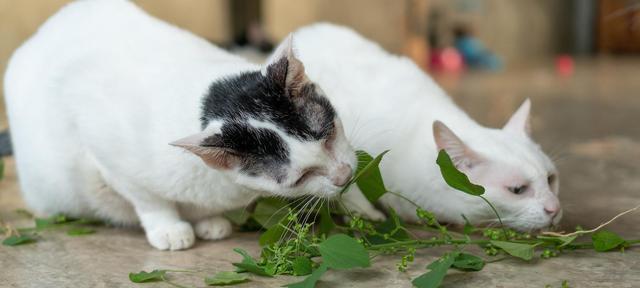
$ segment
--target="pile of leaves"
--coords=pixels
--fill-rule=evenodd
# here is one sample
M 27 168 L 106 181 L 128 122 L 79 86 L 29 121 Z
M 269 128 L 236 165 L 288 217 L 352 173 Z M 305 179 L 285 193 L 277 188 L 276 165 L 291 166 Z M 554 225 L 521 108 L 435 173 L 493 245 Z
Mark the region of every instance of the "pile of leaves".
M 241 210 L 228 213 L 227 217 L 242 228 L 250 230 L 259 227 L 265 230 L 258 239 L 263 251 L 256 259 L 240 248 L 233 249 L 241 256 L 241 261 L 233 264 L 237 270 L 222 272 L 204 279 L 206 285 L 229 285 L 250 281 L 249 274 L 258 277 L 273 277 L 279 275 L 306 276 L 300 281 L 285 285 L 285 287 L 313 288 L 327 271 L 370 267 L 373 258 L 379 255 L 394 255 L 398 257 L 397 269 L 404 272 L 415 258 L 416 250 L 440 246 L 451 247 L 441 257 L 426 266 L 426 271 L 411 281 L 418 288 L 439 287 L 450 269 L 470 272 L 482 270 L 486 264 L 511 257 L 529 261 L 536 257 L 547 259 L 578 249 L 592 249 L 599 252 L 624 249 L 639 243 L 640 240 L 627 240 L 612 232 L 600 229 L 586 231 L 581 229 L 569 234 L 533 235 L 518 232 L 505 227 L 491 228 L 474 227 L 467 222 L 461 232 L 452 231 L 439 223 L 433 214 L 415 205 L 417 217 L 421 220 L 420 225 L 411 225 L 404 223 L 393 210 L 389 210 L 389 219 L 380 223 L 375 223 L 350 214 L 338 201 L 334 208 L 328 200 L 305 198 L 287 201 L 280 199 L 267 198 L 259 201 L 252 211 Z M 349 185 L 356 184 L 370 202 L 374 202 L 387 192 L 402 197 L 402 195 L 386 190 L 378 166 L 386 152 L 374 158 L 365 152 L 358 151 L 359 167 Z M 457 190 L 483 199 L 500 220 L 500 215 L 489 201 L 483 197 L 484 188 L 470 182 L 467 176 L 456 168 L 444 150 L 439 153 L 437 162 L 446 183 Z M 157 276 L 149 278 L 149 272 L 131 273 L 130 278 L 132 282 L 162 281 L 178 285 L 167 280 L 166 275 L 171 270 L 157 270 L 150 273 Z M 464 250 L 469 245 L 480 246 L 486 255 L 476 255 Z M 413 232 L 429 233 L 430 237 L 419 237 Z M 592 236 L 585 241 L 576 241 L 586 235 Z M 567 283 L 563 282 L 563 287 L 568 287 Z

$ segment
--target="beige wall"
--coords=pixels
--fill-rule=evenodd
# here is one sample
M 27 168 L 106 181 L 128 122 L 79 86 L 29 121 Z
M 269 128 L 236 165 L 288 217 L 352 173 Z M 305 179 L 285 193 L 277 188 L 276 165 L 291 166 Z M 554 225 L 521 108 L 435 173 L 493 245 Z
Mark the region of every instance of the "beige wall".
M 357 31 L 379 43 L 384 47 L 394 52 L 403 52 L 405 41 L 407 34 L 407 1 L 389 0 L 308 0 L 304 1 L 294 0 L 263 0 L 263 18 L 266 30 L 275 40 L 280 40 L 299 27 L 320 21 L 326 21 L 353 27 Z
M 445 15 L 446 20 L 451 25 L 462 22 L 472 24 L 477 37 L 481 39 L 485 46 L 505 59 L 508 64 L 513 64 L 531 62 L 537 59 L 548 57 L 561 50 L 566 49 L 570 40 L 571 22 L 570 17 L 571 1 L 545 0 L 523 1 L 486 0 L 477 2 L 483 4 L 476 10 L 465 12 L 456 7 L 456 1 L 446 0 L 431 0 L 434 7 L 445 7 L 447 11 Z

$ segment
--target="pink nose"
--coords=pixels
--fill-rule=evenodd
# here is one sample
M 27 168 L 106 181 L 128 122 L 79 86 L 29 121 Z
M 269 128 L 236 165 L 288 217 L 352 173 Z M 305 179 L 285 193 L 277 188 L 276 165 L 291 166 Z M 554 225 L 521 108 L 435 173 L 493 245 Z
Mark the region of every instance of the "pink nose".
M 555 214 L 556 216 L 560 209 L 560 208 L 558 204 L 548 204 L 544 206 L 544 208 L 545 212 L 552 217 L 555 217 Z
M 346 164 L 342 164 L 336 169 L 335 174 L 332 178 L 332 181 L 335 186 L 340 186 L 340 187 L 345 185 L 348 183 L 352 176 L 352 170 L 350 165 Z

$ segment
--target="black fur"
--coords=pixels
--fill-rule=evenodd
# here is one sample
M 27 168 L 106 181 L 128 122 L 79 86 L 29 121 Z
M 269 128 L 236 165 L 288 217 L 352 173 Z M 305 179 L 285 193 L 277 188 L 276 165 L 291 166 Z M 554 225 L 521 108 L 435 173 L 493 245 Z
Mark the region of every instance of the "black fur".
M 227 122 L 221 128 L 221 133 L 213 135 L 205 139 L 200 145 L 204 147 L 213 147 L 227 149 L 233 154 L 241 159 L 241 170 L 250 175 L 255 176 L 259 174 L 266 174 L 280 182 L 284 179 L 284 173 L 283 166 L 289 164 L 289 152 L 287 146 L 276 132 L 262 128 L 254 128 L 242 122 Z
M 271 122 L 280 127 L 287 133 L 303 140 L 318 140 L 326 138 L 333 132 L 333 121 L 336 115 L 334 109 L 325 97 L 316 93 L 315 83 L 304 83 L 298 90 L 299 95 L 291 95 L 290 87 L 286 87 L 286 73 L 287 59 L 283 57 L 282 59 L 269 67 L 266 78 L 258 71 L 245 73 L 213 83 L 203 101 L 201 123 L 204 129 L 210 120 L 219 119 L 238 121 L 245 121 L 249 118 Z
M 249 118 L 272 123 L 289 135 L 304 141 L 315 141 L 328 138 L 333 132 L 334 127 L 333 122 L 336 115 L 334 109 L 326 98 L 318 94 L 315 84 L 305 81 L 304 77 L 286 82 L 289 71 L 289 60 L 284 57 L 268 67 L 266 77 L 260 71 L 248 72 L 214 82 L 203 100 L 201 122 L 203 130 L 212 120 L 223 120 L 223 125 L 220 133 L 205 139 L 201 145 L 222 148 L 240 157 L 241 161 L 241 170 L 250 175 L 268 175 L 279 182 L 283 181 L 286 175 L 285 167 L 290 163 L 288 146 L 277 133 L 268 129 L 251 127 L 248 123 Z

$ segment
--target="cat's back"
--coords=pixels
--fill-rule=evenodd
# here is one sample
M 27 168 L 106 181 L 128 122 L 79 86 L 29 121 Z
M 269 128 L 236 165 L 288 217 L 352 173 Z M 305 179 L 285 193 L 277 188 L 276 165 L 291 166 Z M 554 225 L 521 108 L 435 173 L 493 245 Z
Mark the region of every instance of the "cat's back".
M 38 105 L 51 110 L 64 111 L 75 116 L 91 118 L 98 114 L 124 117 L 143 113 L 152 119 L 154 115 L 150 113 L 163 114 L 166 110 L 183 111 L 178 115 L 189 115 L 196 124 L 200 99 L 212 81 L 230 73 L 251 69 L 253 66 L 198 37 L 188 32 L 150 16 L 130 1 L 120 0 L 86 0 L 73 2 L 67 5 L 46 21 L 35 34 L 18 49 L 11 58 L 5 76 L 5 89 L 9 110 L 23 112 L 29 110 L 37 115 Z M 140 107 L 153 107 L 153 111 L 141 111 Z M 132 119 L 120 119 L 114 123 L 125 123 Z M 119 114 L 114 114 L 112 110 L 118 110 Z
M 90 151 L 98 158 L 111 159 L 110 155 L 168 155 L 177 159 L 168 143 L 188 133 L 200 131 L 200 109 L 202 98 L 213 81 L 230 74 L 255 68 L 254 66 L 190 33 L 152 17 L 129 1 L 121 0 L 86 0 L 73 2 L 64 7 L 44 23 L 38 31 L 17 50 L 11 58 L 5 76 L 5 96 L 19 170 L 26 170 L 29 162 L 40 161 L 52 153 L 71 155 L 79 151 Z M 54 151 L 44 145 L 53 141 L 62 149 Z
M 128 0 L 85 0 L 73 2 L 65 6 L 47 20 L 30 39 L 25 42 L 11 57 L 7 70 L 5 83 L 10 83 L 10 88 L 18 85 L 31 75 L 36 74 L 39 82 L 51 81 L 63 82 L 70 78 L 82 77 L 91 74 L 95 76 L 106 73 L 112 73 L 115 69 L 132 74 L 142 73 L 142 70 L 168 70 L 165 65 L 169 63 L 182 66 L 172 67 L 176 70 L 189 68 L 194 62 L 212 66 L 221 62 L 244 62 L 240 59 L 210 44 L 205 40 L 179 28 L 152 17 Z
M 451 104 L 451 100 L 434 81 L 409 58 L 392 54 L 386 51 L 376 43 L 364 37 L 350 28 L 327 23 L 321 23 L 305 27 L 295 32 L 295 43 L 301 59 L 306 63 L 309 76 L 320 83 L 333 101 L 349 101 L 343 105 L 354 105 L 365 103 L 372 106 L 374 113 L 387 113 L 419 106 L 423 109 L 435 106 L 447 106 Z M 425 105 L 416 105 L 417 101 Z
M 59 56 L 49 60 L 61 62 L 71 55 L 78 58 L 89 53 L 102 53 L 102 55 L 133 54 L 143 52 L 151 55 L 158 53 L 186 56 L 195 55 L 200 58 L 205 58 L 227 60 L 235 58 L 217 47 L 211 45 L 204 40 L 186 31 L 164 22 L 149 15 L 129 0 L 85 0 L 70 3 L 63 7 L 46 21 L 38 30 L 19 50 L 26 50 L 46 56 Z

